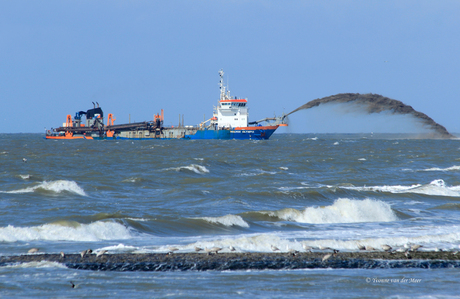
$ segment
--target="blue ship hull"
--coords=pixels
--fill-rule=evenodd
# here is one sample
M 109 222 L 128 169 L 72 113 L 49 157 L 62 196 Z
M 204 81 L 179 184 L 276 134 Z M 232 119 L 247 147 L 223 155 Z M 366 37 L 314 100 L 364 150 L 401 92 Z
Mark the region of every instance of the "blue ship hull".
M 269 139 L 276 129 L 277 127 L 271 128 L 263 128 L 254 127 L 253 129 L 249 127 L 248 128 L 236 130 L 237 129 L 229 130 L 198 130 L 195 134 L 191 135 L 185 135 L 185 139 L 219 139 L 223 140 L 234 139 L 260 140 Z

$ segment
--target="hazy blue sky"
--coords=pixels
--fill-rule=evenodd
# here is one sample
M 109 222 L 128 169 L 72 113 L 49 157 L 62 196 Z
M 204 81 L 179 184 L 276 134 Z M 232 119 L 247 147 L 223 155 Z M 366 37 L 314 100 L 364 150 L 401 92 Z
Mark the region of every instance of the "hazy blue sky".
M 403 1 L 305 1 L 210 0 L 164 1 L 10 1 L 0 0 L 0 133 L 43 132 L 45 128 L 58 127 L 65 121 L 66 115 L 92 108 L 92 101 L 99 102 L 105 113 L 114 113 L 117 124 L 128 122 L 129 113 L 132 121 L 152 120 L 153 114 L 165 109 L 165 125 L 178 124 L 179 114 L 184 114 L 186 125 L 195 124 L 210 116 L 219 96 L 218 71 L 224 69 L 232 95 L 248 98 L 251 121 L 293 110 L 310 100 L 344 92 L 380 94 L 400 101 L 429 116 L 452 132 L 460 132 L 460 1 Z M 417 127 L 404 122 L 405 118 L 388 115 L 371 117 L 355 113 L 347 114 L 326 106 L 292 114 L 290 128 L 281 128 L 278 132 L 296 132 L 315 133 L 388 131 Z

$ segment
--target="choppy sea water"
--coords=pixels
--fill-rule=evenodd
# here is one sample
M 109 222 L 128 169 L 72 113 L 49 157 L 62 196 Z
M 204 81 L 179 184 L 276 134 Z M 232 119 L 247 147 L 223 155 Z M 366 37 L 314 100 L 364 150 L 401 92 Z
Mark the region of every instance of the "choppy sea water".
M 171 246 L 179 248 L 179 252 L 193 252 L 195 246 L 205 247 L 220 246 L 227 252 L 230 245 L 242 252 L 271 252 L 272 245 L 284 251 L 291 249 L 303 250 L 302 243 L 315 247 L 326 246 L 345 251 L 357 251 L 358 244 L 379 248 L 384 243 L 396 248 L 409 244 L 422 244 L 422 250 L 460 250 L 460 140 L 407 139 L 405 135 L 274 134 L 269 141 L 216 140 L 96 141 L 73 140 L 63 141 L 44 140 L 40 134 L 0 134 L 0 255 L 22 255 L 35 246 L 43 253 L 77 253 L 88 248 L 118 253 L 167 252 Z M 290 297 L 375 297 L 439 295 L 448 297 L 458 295 L 459 269 L 337 269 L 261 271 L 113 272 L 74 270 L 59 264 L 44 262 L 0 267 L 0 296 L 58 297 L 63 296 L 197 297 L 236 296 L 243 298 Z M 78 285 L 73 290 L 70 281 Z

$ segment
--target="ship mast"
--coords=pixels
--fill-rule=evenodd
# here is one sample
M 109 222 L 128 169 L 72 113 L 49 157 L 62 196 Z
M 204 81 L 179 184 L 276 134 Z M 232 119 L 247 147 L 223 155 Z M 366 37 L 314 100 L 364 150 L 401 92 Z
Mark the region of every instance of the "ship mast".
M 223 77 L 224 73 L 222 69 L 219 71 L 220 81 L 219 83 L 220 87 L 220 101 L 224 100 L 228 100 L 230 97 L 230 91 L 226 91 L 226 87 L 224 85 L 223 81 Z

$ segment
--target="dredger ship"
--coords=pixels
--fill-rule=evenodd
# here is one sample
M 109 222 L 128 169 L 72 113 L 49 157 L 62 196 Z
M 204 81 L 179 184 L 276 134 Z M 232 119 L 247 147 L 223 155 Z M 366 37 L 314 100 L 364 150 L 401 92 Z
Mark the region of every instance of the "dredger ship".
M 220 98 L 211 118 L 195 126 L 185 126 L 179 119 L 179 126 L 164 127 L 164 112 L 161 108 L 161 113 L 154 115 L 153 121 L 148 121 L 115 125 L 113 114 L 109 113 L 107 119 L 107 125 L 104 124 L 104 114 L 101 107 L 93 102 L 93 109 L 76 112 L 75 116 L 67 115 L 66 122 L 60 127 L 46 131 L 45 139 L 135 139 L 139 140 L 150 139 L 251 139 L 256 140 L 267 139 L 281 126 L 287 126 L 284 115 L 280 117 L 267 118 L 256 121 L 248 122 L 248 114 L 247 99 L 232 98 L 223 81 L 224 73 L 221 69 L 219 73 L 220 79 Z M 81 119 L 85 116 L 85 122 Z

